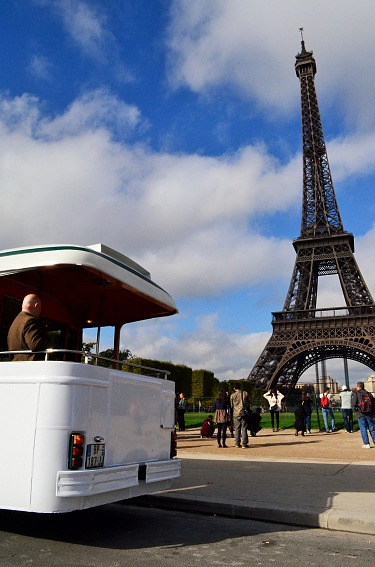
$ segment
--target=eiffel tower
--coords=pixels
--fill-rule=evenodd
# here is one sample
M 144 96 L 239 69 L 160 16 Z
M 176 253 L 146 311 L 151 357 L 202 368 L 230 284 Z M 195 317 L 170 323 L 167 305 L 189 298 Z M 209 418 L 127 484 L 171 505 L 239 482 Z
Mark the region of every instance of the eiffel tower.
M 325 360 L 335 358 L 350 359 L 361 363 L 375 371 L 375 304 L 354 257 L 354 236 L 344 230 L 337 203 L 328 160 L 314 80 L 317 68 L 312 51 L 306 51 L 301 28 L 301 52 L 296 55 L 295 70 L 300 82 L 302 121 L 303 167 L 303 195 L 301 229 L 300 236 L 292 242 L 296 252 L 296 260 L 290 284 L 282 311 L 272 313 L 272 335 L 251 372 L 248 378 L 255 386 L 269 389 L 279 384 L 288 386 L 292 390 L 302 374 L 310 367 Z M 338 276 L 346 306 L 316 310 L 319 277 L 334 274 Z

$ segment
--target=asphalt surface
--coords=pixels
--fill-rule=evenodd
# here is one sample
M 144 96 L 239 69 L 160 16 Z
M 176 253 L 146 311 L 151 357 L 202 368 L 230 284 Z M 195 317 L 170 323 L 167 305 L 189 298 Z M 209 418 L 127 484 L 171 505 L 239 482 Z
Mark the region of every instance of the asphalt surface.
M 362 448 L 363 443 L 359 432 L 349 434 L 344 431 L 329 433 L 314 431 L 309 435 L 295 437 L 293 430 L 274 432 L 264 429 L 255 437 L 250 437 L 250 446 L 246 449 L 236 449 L 232 437 L 227 440 L 228 448 L 218 448 L 216 439 L 201 439 L 198 429 L 178 433 L 178 456 L 182 461 L 182 477 L 175 481 L 172 489 L 144 498 L 139 499 L 139 503 L 157 507 L 240 518 L 244 518 L 375 535 L 375 449 L 372 442 L 370 450 Z

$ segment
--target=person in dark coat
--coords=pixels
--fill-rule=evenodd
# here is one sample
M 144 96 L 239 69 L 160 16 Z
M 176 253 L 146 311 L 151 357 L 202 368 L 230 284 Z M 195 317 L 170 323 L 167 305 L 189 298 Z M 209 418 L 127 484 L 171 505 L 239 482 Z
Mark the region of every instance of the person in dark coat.
M 228 446 L 226 444 L 227 428 L 228 412 L 229 408 L 228 404 L 228 400 L 225 396 L 225 392 L 220 390 L 211 410 L 215 412 L 214 422 L 215 421 L 217 425 L 217 442 L 219 448 L 225 448 Z
M 260 407 L 257 407 L 255 411 L 250 414 L 250 425 L 249 429 L 251 437 L 252 436 L 256 436 L 256 434 L 263 428 L 260 424 L 261 418 L 262 420 L 261 413 L 262 411 Z
M 227 425 L 229 432 L 230 433 L 232 438 L 234 438 L 234 433 L 233 420 L 232 409 L 230 403 L 230 395 L 228 391 L 226 391 L 225 394 L 225 398 L 227 399 L 228 403 L 228 408 Z
M 184 393 L 180 393 L 179 396 L 179 400 L 177 406 L 177 417 L 179 429 L 179 431 L 185 431 L 186 428 L 185 423 L 185 415 L 187 406 L 187 402 Z
M 36 294 L 30 294 L 24 297 L 22 305 L 22 310 L 14 320 L 9 330 L 7 339 L 9 351 L 25 351 L 29 350 L 33 352 L 29 354 L 15 354 L 11 357 L 13 361 L 23 361 L 44 360 L 44 354 L 31 354 L 39 351 L 43 351 L 48 348 L 48 339 L 44 328 L 40 320 L 41 311 L 42 307 L 41 300 Z
M 295 430 L 295 436 L 298 436 L 298 434 L 301 430 L 301 434 L 303 437 L 306 431 L 305 420 L 305 414 L 303 408 L 302 402 L 300 402 L 297 408 L 294 413 L 295 415 L 295 420 L 294 424 Z
M 308 434 L 311 434 L 311 420 L 312 410 L 313 404 L 312 406 L 312 401 L 307 392 L 303 391 L 302 390 L 301 397 L 301 403 L 303 408 L 304 416 L 305 429 L 306 429 Z

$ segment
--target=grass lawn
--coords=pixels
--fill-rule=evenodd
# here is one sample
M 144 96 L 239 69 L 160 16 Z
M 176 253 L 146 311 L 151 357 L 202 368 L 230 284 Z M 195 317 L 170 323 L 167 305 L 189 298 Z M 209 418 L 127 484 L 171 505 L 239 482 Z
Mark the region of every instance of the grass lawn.
M 211 413 L 197 412 L 191 413 L 187 412 L 185 415 L 185 423 L 187 428 L 192 428 L 201 427 L 203 420 L 209 415 L 214 415 Z M 295 417 L 293 413 L 280 413 L 280 429 L 294 429 L 294 423 Z M 269 412 L 262 415 L 261 425 L 263 429 L 271 429 L 270 413 Z M 342 414 L 340 410 L 334 413 L 336 426 L 336 429 L 344 429 Z M 311 419 L 311 429 L 319 429 L 317 413 L 313 412 Z M 319 412 L 320 429 L 324 431 L 324 424 L 321 412 Z M 354 430 L 358 429 L 356 418 L 354 416 Z

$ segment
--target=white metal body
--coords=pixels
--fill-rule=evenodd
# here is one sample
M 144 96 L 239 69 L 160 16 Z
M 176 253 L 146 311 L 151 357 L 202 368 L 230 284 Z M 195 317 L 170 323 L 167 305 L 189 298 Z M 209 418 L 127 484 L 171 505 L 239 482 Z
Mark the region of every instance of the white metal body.
M 41 360 L 43 361 L 0 362 L 0 508 L 45 513 L 74 511 L 170 488 L 173 479 L 180 476 L 180 459 L 170 458 L 171 434 L 175 425 L 175 390 L 173 381 L 95 365 L 63 360 Z M 85 464 L 78 470 L 68 470 L 69 437 L 73 431 L 85 434 L 85 452 L 89 445 L 100 442 L 105 445 L 104 465 L 97 468 L 86 468 Z M 133 269 L 130 274 L 132 287 L 146 295 L 148 286 L 158 299 L 167 292 L 147 281 L 143 273 L 137 285 L 137 275 Z M 118 272 L 122 267 L 99 255 L 94 275 L 108 273 L 118 281 L 122 276 Z M 19 255 L 12 257 L 8 271 L 2 267 L 0 254 L 0 286 L 2 274 L 17 273 L 21 268 Z M 31 271 L 30 258 L 22 265 Z M 79 262 L 86 252 L 78 250 Z M 168 296 L 165 301 L 173 307 L 173 300 Z M 64 258 L 64 264 L 70 265 L 72 258 Z

